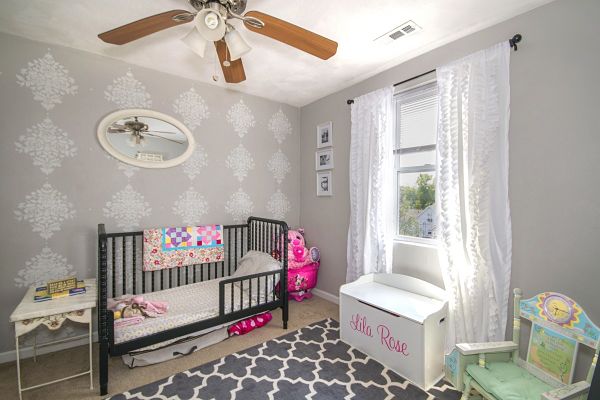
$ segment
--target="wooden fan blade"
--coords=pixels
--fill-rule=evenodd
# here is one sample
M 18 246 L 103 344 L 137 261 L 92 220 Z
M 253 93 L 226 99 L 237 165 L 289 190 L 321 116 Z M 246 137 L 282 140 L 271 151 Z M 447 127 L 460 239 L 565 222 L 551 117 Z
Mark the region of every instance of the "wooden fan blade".
M 336 42 L 312 32 L 275 17 L 256 11 L 249 11 L 244 16 L 257 18 L 263 22 L 265 26 L 260 28 L 245 21 L 246 28 L 250 30 L 272 38 L 320 58 L 326 60 L 336 54 L 338 45 Z
M 230 56 L 228 51 L 227 46 L 224 40 L 214 42 L 224 77 L 226 82 L 231 83 L 239 83 L 246 80 L 245 72 L 243 66 L 241 58 L 234 61 L 229 61 L 231 66 L 227 67 L 223 65 L 223 61 L 229 60 Z
M 163 13 L 154 15 L 122 26 L 100 34 L 97 36 L 102 40 L 107 43 L 119 45 L 125 44 L 138 39 L 159 31 L 189 22 L 193 20 L 194 15 L 185 10 L 172 10 Z M 178 19 L 173 19 L 173 17 L 180 14 L 184 15 L 189 14 L 189 19 L 184 18 Z

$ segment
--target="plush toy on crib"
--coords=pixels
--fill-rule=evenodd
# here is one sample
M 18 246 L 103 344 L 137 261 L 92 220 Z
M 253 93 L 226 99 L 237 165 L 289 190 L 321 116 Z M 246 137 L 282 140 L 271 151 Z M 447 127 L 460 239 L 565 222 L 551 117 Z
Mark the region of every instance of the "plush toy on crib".
M 320 253 L 318 247 L 307 248 L 305 241 L 303 227 L 296 230 L 288 230 L 288 290 L 290 297 L 297 301 L 301 301 L 306 298 L 312 298 L 311 290 L 316 286 L 318 270 L 320 265 Z

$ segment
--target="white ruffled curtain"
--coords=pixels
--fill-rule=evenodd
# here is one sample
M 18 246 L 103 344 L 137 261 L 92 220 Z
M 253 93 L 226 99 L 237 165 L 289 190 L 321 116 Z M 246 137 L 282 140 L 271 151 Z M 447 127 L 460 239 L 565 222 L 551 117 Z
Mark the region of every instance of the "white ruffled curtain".
M 366 94 L 355 99 L 351 109 L 350 185 L 350 197 L 351 211 L 347 252 L 347 282 L 350 282 L 365 274 L 391 272 L 392 266 L 392 240 L 393 190 L 393 128 L 394 124 L 393 87 L 388 87 Z
M 437 69 L 439 100 L 437 146 L 438 157 L 437 176 L 437 203 L 439 207 L 439 220 L 440 259 L 445 286 L 449 296 L 450 306 L 449 329 L 446 348 L 451 349 L 456 342 L 481 342 L 503 340 L 505 335 L 511 268 L 512 237 L 508 191 L 508 181 L 509 69 L 510 47 L 506 41 Z

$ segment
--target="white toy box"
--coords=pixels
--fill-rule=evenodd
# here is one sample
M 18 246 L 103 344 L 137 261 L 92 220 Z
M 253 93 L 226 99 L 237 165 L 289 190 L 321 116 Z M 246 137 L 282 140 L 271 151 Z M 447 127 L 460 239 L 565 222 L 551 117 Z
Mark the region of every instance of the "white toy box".
M 441 379 L 444 373 L 444 345 L 448 305 L 445 290 L 426 282 L 409 276 L 397 274 L 369 274 L 340 288 L 340 334 L 343 341 L 360 350 L 425 390 L 427 390 Z

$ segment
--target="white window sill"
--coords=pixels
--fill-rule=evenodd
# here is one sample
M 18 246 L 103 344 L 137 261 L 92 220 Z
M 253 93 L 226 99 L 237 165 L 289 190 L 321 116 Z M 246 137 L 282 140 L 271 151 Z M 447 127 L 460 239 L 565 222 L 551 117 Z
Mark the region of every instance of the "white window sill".
M 394 239 L 394 244 L 398 244 L 414 246 L 420 247 L 437 250 L 439 247 L 439 242 L 434 239 L 420 239 L 418 238 L 414 239 L 400 236 L 396 236 Z

